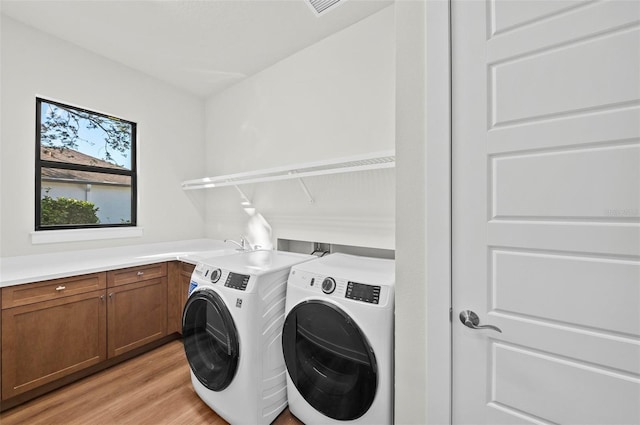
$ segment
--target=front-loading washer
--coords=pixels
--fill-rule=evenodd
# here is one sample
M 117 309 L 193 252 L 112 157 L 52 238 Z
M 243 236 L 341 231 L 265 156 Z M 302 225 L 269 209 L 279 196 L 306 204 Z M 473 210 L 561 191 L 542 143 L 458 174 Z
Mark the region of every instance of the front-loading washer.
M 224 419 L 233 424 L 270 424 L 287 405 L 285 371 L 281 345 L 281 336 L 285 304 L 286 284 L 291 266 L 315 258 L 307 255 L 275 251 L 259 250 L 204 259 L 196 265 L 191 278 L 190 293 L 183 312 L 183 339 L 186 356 L 191 369 L 191 381 L 196 392 L 203 401 Z
M 292 267 L 287 284 L 286 315 L 282 336 L 283 353 L 287 370 L 287 388 L 290 412 L 307 425 L 335 423 L 389 424 L 393 422 L 393 351 L 395 260 L 371 258 L 336 253 Z

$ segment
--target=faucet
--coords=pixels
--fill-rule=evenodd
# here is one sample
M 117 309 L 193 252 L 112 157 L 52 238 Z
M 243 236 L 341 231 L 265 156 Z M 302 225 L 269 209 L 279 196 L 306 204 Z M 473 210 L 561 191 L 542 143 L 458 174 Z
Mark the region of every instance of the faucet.
M 238 242 L 234 240 L 229 239 L 225 239 L 224 242 L 230 242 L 240 247 L 235 250 L 239 251 L 245 251 L 250 250 L 252 249 L 246 247 L 246 245 L 249 245 L 243 236 L 241 236 L 240 241 L 241 242 Z

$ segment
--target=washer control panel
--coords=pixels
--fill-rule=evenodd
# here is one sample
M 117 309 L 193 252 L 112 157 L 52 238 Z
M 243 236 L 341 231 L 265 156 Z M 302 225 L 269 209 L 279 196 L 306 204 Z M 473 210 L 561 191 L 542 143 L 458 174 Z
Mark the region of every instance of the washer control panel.
M 213 284 L 220 284 L 226 287 L 241 291 L 247 291 L 247 287 L 252 285 L 251 275 L 241 274 L 218 268 L 201 263 L 198 263 L 195 268 L 193 274 L 200 279 L 205 279 L 209 281 Z
M 250 277 L 249 275 L 245 275 L 229 272 L 226 279 L 224 286 L 244 291 L 246 290 Z

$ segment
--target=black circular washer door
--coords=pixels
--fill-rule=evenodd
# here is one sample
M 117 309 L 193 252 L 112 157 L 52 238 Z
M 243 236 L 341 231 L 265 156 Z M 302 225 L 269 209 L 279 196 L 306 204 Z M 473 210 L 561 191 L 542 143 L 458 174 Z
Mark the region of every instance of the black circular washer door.
M 215 291 L 207 289 L 194 292 L 189 298 L 185 306 L 183 314 L 183 340 L 186 356 L 192 371 L 199 381 L 207 388 L 213 391 L 222 391 L 231 383 L 237 370 L 239 355 L 239 346 L 237 330 L 231 314 L 222 299 Z
M 283 329 L 282 344 L 287 371 L 294 385 L 308 403 L 327 417 L 337 420 L 354 420 L 365 414 L 372 404 L 376 394 L 378 375 L 377 366 L 374 352 L 359 327 L 346 313 L 336 306 L 324 301 L 304 301 L 295 306 L 286 317 Z

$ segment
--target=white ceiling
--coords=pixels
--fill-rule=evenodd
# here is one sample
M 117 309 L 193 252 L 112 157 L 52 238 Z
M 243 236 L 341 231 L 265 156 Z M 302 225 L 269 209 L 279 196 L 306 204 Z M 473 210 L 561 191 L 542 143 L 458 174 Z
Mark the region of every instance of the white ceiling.
M 212 95 L 237 82 L 338 31 L 351 25 L 392 4 L 394 0 L 343 0 L 340 5 L 318 17 L 305 0 L 155 0 L 132 1 L 97 0 L 0 0 L 2 14 L 184 89 L 201 97 Z

